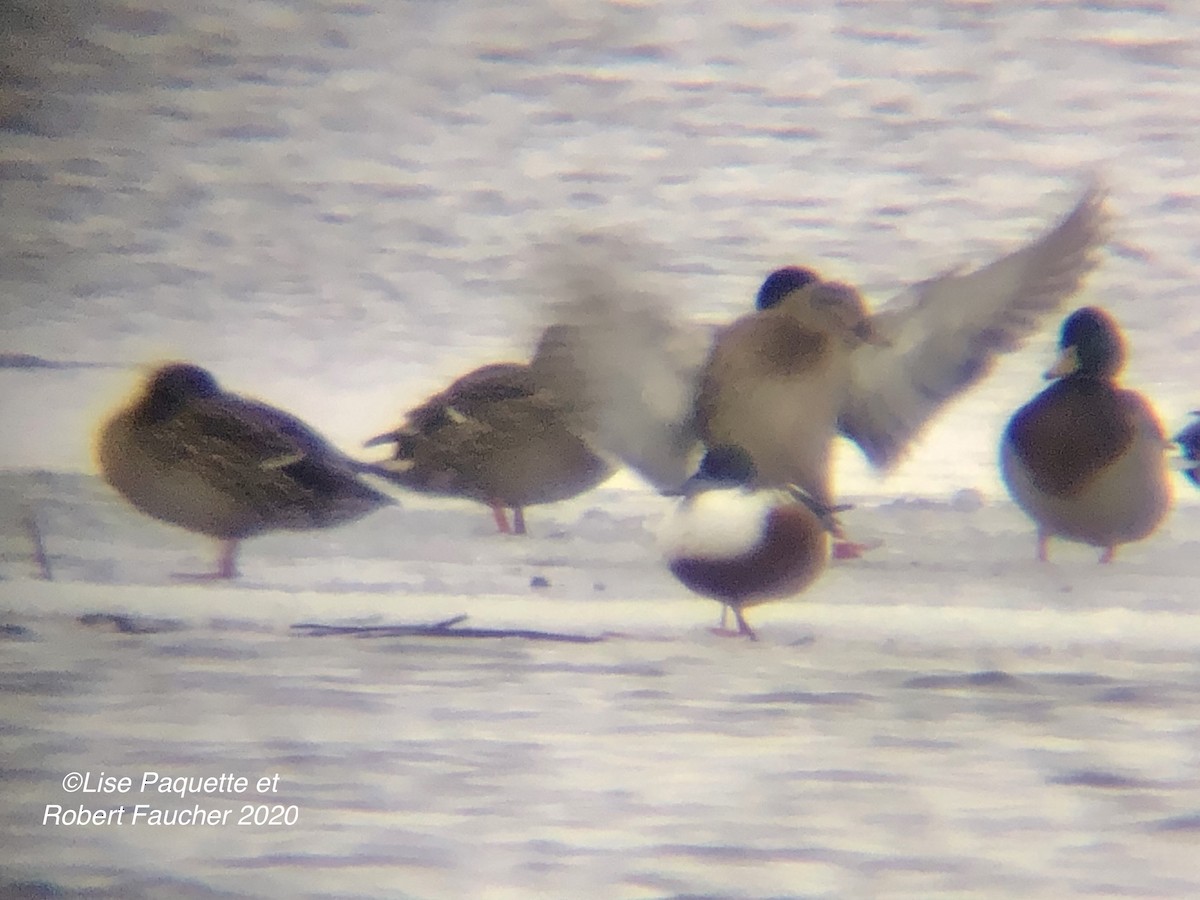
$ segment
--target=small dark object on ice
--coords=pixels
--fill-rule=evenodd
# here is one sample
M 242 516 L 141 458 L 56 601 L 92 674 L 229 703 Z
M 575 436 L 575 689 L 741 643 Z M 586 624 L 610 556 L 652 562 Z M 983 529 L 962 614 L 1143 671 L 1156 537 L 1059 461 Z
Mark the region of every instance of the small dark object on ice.
M 437 623 L 421 625 L 345 626 L 310 623 L 295 624 L 291 628 L 308 636 L 403 637 L 506 638 L 520 638 L 530 640 L 576 643 L 592 643 L 604 640 L 602 636 L 594 636 L 558 633 L 521 629 L 454 628 L 467 619 L 467 615 L 459 615 Z
M 64 369 L 87 368 L 121 368 L 120 364 L 110 363 L 52 360 L 27 353 L 7 353 L 0 353 L 0 368 L 7 369 Z
M 106 613 L 90 613 L 78 616 L 77 621 L 84 626 L 93 627 L 106 627 L 117 633 L 126 634 L 151 634 L 177 631 L 184 627 L 179 620 L 150 618 L 151 617 Z

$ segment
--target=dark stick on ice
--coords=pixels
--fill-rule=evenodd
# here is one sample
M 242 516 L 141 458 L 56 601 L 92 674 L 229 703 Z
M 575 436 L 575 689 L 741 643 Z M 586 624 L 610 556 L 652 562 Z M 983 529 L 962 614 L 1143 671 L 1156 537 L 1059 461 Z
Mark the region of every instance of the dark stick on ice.
M 590 643 L 602 641 L 604 637 L 517 629 L 456 628 L 454 626 L 466 620 L 467 615 L 460 615 L 433 624 L 381 626 L 326 625 L 318 623 L 304 623 L 292 625 L 292 629 L 307 636 L 398 637 L 504 638 L 517 638 L 529 640 L 577 643 Z
M 179 620 L 150 618 L 146 616 L 130 615 L 111 613 L 89 613 L 78 616 L 76 621 L 87 627 L 106 628 L 120 634 L 137 635 L 154 634 L 181 630 L 184 626 Z
M 0 353 L 0 369 L 68 369 L 91 368 L 125 368 L 121 364 L 83 361 L 72 361 L 52 360 L 26 353 Z
M 32 509 L 26 509 L 23 523 L 31 542 L 33 550 L 33 558 L 40 570 L 40 575 L 43 580 L 52 581 L 53 577 L 52 572 L 39 525 Z

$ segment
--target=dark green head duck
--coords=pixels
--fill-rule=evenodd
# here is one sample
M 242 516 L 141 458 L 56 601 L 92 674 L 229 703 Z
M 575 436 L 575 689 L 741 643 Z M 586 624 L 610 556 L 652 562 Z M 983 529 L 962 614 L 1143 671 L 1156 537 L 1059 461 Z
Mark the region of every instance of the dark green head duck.
M 1001 472 L 1014 501 L 1036 522 L 1038 535 L 1037 558 L 1047 560 L 1049 537 L 1057 536 L 1102 547 L 1101 562 L 1112 561 L 1117 546 L 1142 539 L 1152 533 L 1168 511 L 1171 501 L 1165 456 L 1167 445 L 1160 421 L 1149 403 L 1138 393 L 1118 387 L 1115 380 L 1126 360 L 1126 344 L 1114 317 L 1099 308 L 1085 307 L 1069 315 L 1061 328 L 1058 359 L 1045 375 L 1054 382 L 1014 414 L 1005 431 L 1001 448 Z

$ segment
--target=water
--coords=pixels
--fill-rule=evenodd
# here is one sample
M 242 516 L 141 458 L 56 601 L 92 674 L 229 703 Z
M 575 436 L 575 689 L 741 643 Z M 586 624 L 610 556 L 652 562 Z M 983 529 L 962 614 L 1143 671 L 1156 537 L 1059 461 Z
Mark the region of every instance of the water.
M 799 602 L 754 611 L 764 641 L 754 647 L 707 635 L 716 607 L 686 595 L 660 566 L 651 542 L 660 502 L 629 483 L 530 515 L 530 540 L 499 540 L 477 507 L 420 500 L 330 534 L 269 536 L 247 545 L 244 582 L 232 589 L 173 585 L 168 573 L 203 561 L 200 541 L 132 515 L 90 478 L 89 432 L 149 361 L 182 356 L 212 367 L 225 384 L 294 410 L 351 450 L 453 374 L 528 349 L 543 300 L 529 290 L 536 247 L 572 228 L 602 226 L 648 237 L 657 266 L 695 315 L 724 320 L 744 309 L 763 274 L 782 262 L 811 264 L 883 301 L 914 280 L 1012 249 L 1067 209 L 1088 176 L 1099 171 L 1111 187 L 1115 239 L 1079 301 L 1104 304 L 1128 327 L 1130 374 L 1174 428 L 1197 403 L 1195 283 L 1200 14 L 1179 4 L 952 3 L 530 4 L 319 2 L 62 2 L 39 25 L 24 2 L 0 17 L 6 78 L 0 80 L 0 351 L 117 368 L 1 369 L 0 605 L 10 610 L 2 660 L 5 877 L 73 895 L 158 896 L 668 897 L 1190 896 L 1197 893 L 1193 844 L 1200 817 L 1196 745 L 1195 501 L 1180 480 L 1181 507 L 1164 530 L 1106 571 L 1075 547 L 1047 572 L 1032 566 L 1029 527 L 1001 498 L 994 453 L 1006 415 L 1039 387 L 1056 323 L 943 415 L 895 475 L 881 482 L 848 450 L 837 471 L 861 532 L 886 541 L 872 558 L 832 570 Z M 59 783 L 68 772 L 280 775 L 278 800 L 300 811 L 295 826 L 41 826 L 45 805 L 72 802 Z M 296 637 L 288 626 L 303 620 L 431 621 L 465 612 L 472 624 L 622 635 L 594 644 Z M 36 582 L 20 518 L 31 503 L 47 535 L 56 581 Z M 85 613 L 129 614 L 145 635 L 77 621 Z M 939 503 L 964 487 L 986 501 L 975 512 Z M 201 805 L 236 808 L 241 798 L 220 795 Z

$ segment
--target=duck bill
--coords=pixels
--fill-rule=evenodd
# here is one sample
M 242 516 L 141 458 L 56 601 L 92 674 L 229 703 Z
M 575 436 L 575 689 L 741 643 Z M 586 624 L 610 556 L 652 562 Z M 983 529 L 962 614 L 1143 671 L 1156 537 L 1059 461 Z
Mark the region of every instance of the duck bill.
M 681 498 L 690 497 L 714 485 L 711 480 L 697 473 L 689 477 L 677 487 L 660 490 L 659 494 L 666 497 Z
M 864 343 L 882 347 L 888 347 L 892 345 L 892 341 L 880 332 L 875 326 L 874 322 L 869 317 L 859 322 L 854 329 L 854 333 L 857 338 Z
M 1048 380 L 1065 377 L 1077 371 L 1079 366 L 1078 351 L 1073 345 L 1063 349 L 1053 365 L 1044 374 L 1044 378 Z

